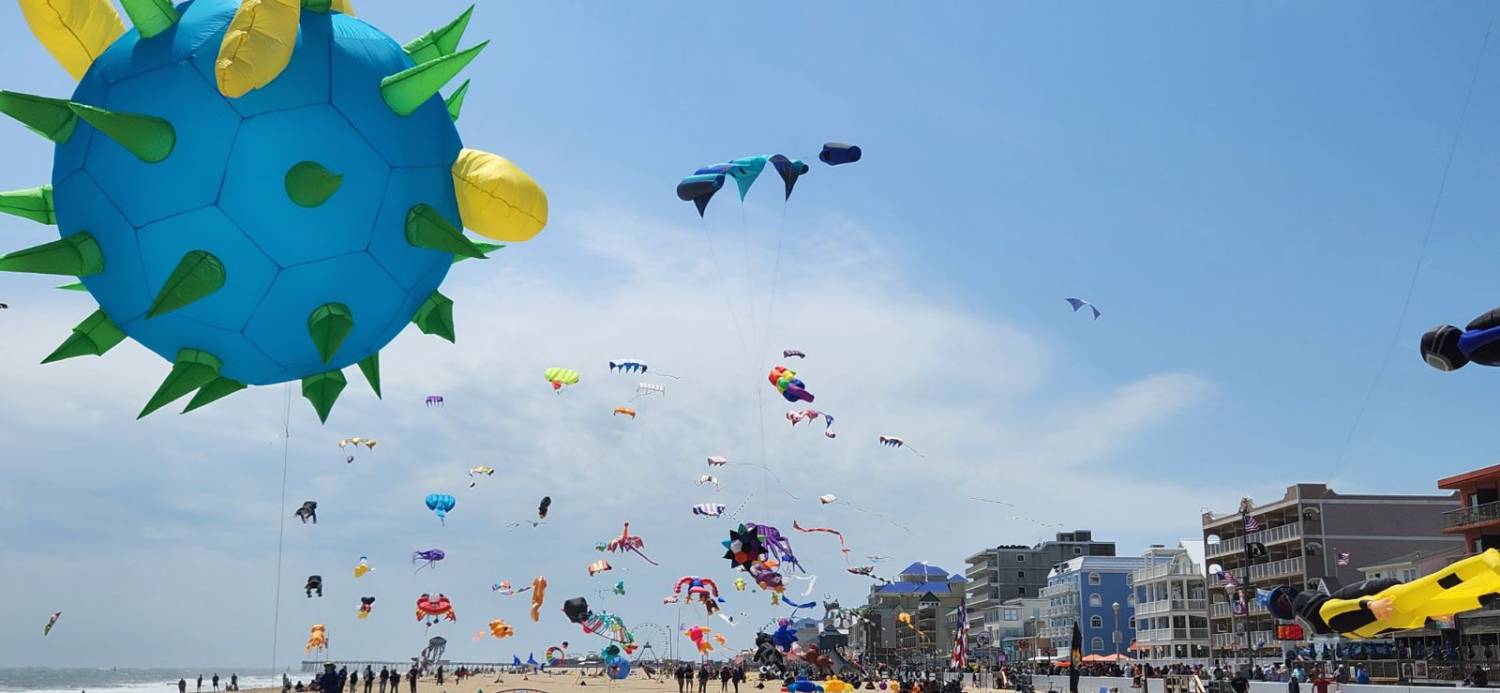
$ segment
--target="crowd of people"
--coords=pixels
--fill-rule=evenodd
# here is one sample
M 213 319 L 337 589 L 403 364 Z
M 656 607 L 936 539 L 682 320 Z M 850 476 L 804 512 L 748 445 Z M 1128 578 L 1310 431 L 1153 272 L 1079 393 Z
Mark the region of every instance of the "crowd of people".
M 239 686 L 237 674 L 232 673 L 226 681 L 223 690 L 228 691 L 239 691 Z M 212 691 L 220 691 L 221 678 L 217 672 L 212 674 L 210 681 Z M 178 693 L 186 693 L 188 685 L 186 679 L 181 677 L 177 683 Z M 202 693 L 204 684 L 204 676 L 199 674 L 196 681 L 196 693 Z

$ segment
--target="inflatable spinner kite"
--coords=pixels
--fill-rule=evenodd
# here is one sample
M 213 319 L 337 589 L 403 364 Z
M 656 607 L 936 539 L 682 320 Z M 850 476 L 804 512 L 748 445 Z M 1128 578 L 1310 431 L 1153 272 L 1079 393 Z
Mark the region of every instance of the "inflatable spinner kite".
M 471 240 L 461 229 L 504 242 L 528 241 L 547 221 L 546 194 L 526 173 L 502 157 L 463 147 L 455 126 L 469 82 L 444 97 L 439 93 L 487 44 L 457 49 L 472 12 L 403 46 L 352 14 L 348 0 L 199 0 L 174 7 L 169 0 L 121 0 L 135 27 L 128 32 L 110 0 L 20 0 L 23 13 L 34 34 L 79 84 L 69 100 L 0 91 L 0 110 L 56 144 L 50 185 L 0 194 L 0 211 L 58 227 L 60 240 L 0 256 L 0 271 L 76 276 L 100 304 L 44 362 L 105 353 L 129 336 L 174 365 L 140 413 L 142 417 L 191 393 L 186 412 L 248 387 L 300 380 L 303 394 L 324 421 L 347 383 L 341 369 L 357 364 L 379 397 L 379 352 L 408 324 L 453 342 L 452 301 L 437 290 L 453 263 L 501 247 Z

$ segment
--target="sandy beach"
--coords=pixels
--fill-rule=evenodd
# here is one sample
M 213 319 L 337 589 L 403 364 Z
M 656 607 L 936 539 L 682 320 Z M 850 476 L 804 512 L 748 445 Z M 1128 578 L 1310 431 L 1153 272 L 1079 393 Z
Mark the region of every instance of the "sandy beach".
M 576 671 L 554 674 L 505 674 L 498 676 L 491 674 L 474 676 L 458 683 L 449 675 L 440 687 L 431 676 L 419 679 L 416 693 L 499 693 L 512 690 L 531 690 L 549 693 L 571 693 L 598 688 L 618 693 L 662 693 L 676 690 L 676 682 L 670 679 L 654 681 L 646 678 L 643 673 L 633 672 L 628 679 L 621 681 L 591 676 L 581 679 Z M 261 688 L 257 689 L 243 689 L 243 693 L 280 693 L 280 688 Z M 411 693 L 404 680 L 396 693 Z M 741 685 L 743 691 L 755 691 L 754 682 Z M 718 693 L 718 681 L 713 681 L 708 693 Z M 765 690 L 781 690 L 778 684 L 774 689 L 768 682 Z M 301 680 L 305 683 L 310 675 L 303 675 Z M 580 680 L 586 681 L 586 686 L 579 686 Z M 378 693 L 378 684 L 371 692 Z M 363 683 L 357 693 L 363 693 Z M 298 678 L 292 677 L 294 685 Z

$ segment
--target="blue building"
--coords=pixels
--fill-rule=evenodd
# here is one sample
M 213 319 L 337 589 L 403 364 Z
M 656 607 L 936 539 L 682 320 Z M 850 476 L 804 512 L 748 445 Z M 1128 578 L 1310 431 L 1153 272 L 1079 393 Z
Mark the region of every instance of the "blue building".
M 1045 623 L 1042 633 L 1060 655 L 1069 651 L 1075 621 L 1082 632 L 1083 655 L 1128 655 L 1127 648 L 1135 637 L 1135 605 L 1131 580 L 1132 573 L 1156 560 L 1148 557 L 1082 556 L 1055 565 L 1040 596 L 1048 602 L 1044 612 Z
M 940 657 L 952 646 L 952 624 L 942 617 L 955 609 L 964 598 L 967 579 L 922 561 L 906 566 L 890 583 L 871 586 L 861 626 L 850 631 L 850 646 L 869 661 L 890 664 L 928 662 Z M 899 616 L 904 612 L 911 617 L 911 625 L 899 623 Z

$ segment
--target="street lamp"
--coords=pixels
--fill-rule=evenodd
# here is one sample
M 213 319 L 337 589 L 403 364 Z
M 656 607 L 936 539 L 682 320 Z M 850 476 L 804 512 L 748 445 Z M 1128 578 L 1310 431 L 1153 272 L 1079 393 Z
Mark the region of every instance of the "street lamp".
M 1121 635 L 1119 627 L 1119 614 L 1120 606 L 1119 602 L 1113 602 L 1111 606 L 1114 618 L 1114 627 L 1113 638 L 1115 659 L 1118 660 L 1120 655 Z

